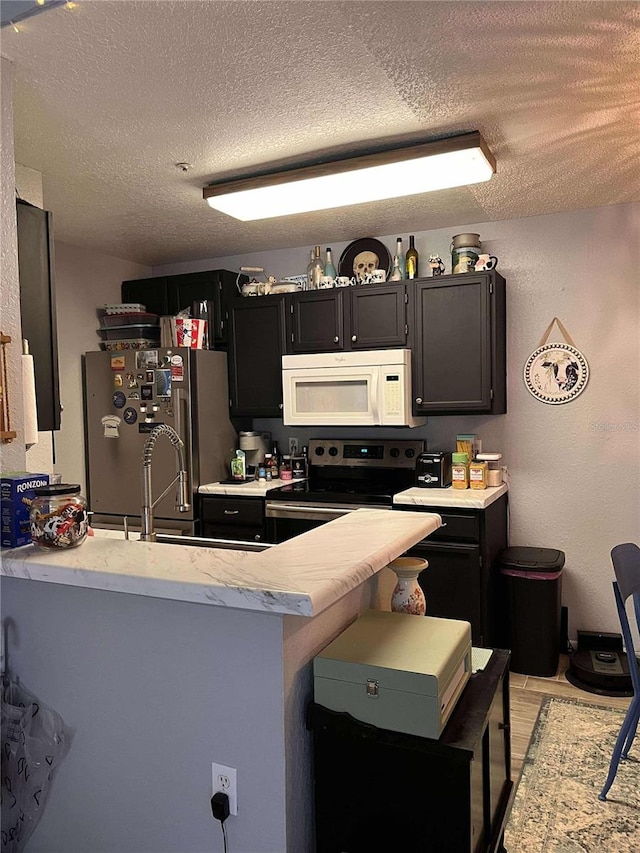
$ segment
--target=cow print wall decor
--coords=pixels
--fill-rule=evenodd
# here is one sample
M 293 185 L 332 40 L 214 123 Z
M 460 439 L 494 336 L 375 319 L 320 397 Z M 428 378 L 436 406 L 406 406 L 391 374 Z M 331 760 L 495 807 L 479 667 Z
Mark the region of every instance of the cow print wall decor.
M 574 399 L 585 389 L 589 376 L 589 367 L 585 357 L 577 348 L 566 343 L 547 343 L 537 348 L 526 361 L 524 369 L 524 381 L 529 392 L 541 402 L 552 405 L 561 405 Z

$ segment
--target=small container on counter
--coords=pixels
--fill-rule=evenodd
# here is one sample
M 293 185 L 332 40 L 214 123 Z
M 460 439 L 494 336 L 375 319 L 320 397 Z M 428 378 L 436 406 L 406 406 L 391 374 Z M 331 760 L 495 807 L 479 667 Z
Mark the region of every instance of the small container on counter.
M 457 452 L 452 454 L 452 466 L 451 470 L 452 480 L 452 488 L 457 489 L 468 489 L 469 485 L 469 464 L 468 466 L 469 457 L 467 453 Z
M 54 484 L 34 489 L 35 496 L 30 508 L 30 524 L 32 543 L 41 548 L 48 549 L 77 547 L 86 539 L 88 531 L 88 518 L 85 499 L 80 493 L 80 485 L 72 484 Z
M 306 473 L 305 456 L 291 456 L 292 479 L 305 479 Z
M 487 452 L 477 454 L 477 460 L 486 462 L 488 467 L 487 474 L 487 485 L 490 487 L 500 486 L 503 481 L 503 474 L 501 462 L 502 458 L 502 453 L 495 453 Z
M 290 455 L 283 455 L 280 470 L 280 480 L 287 481 L 292 480 L 292 474 L 291 459 Z
M 469 487 L 472 489 L 486 489 L 488 482 L 488 466 L 486 461 L 482 461 L 477 459 L 469 464 Z

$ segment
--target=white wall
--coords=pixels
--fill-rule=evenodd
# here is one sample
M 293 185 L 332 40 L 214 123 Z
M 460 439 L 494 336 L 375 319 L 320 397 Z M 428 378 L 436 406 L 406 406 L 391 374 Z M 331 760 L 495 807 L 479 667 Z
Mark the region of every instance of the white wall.
M 16 212 L 15 207 L 15 183 L 13 121 L 12 64 L 0 57 L 0 103 L 1 107 L 0 138 L 0 275 L 1 282 L 0 301 L 0 330 L 13 339 L 6 349 L 8 357 L 8 381 L 6 390 L 10 404 L 11 428 L 17 432 L 17 437 L 10 443 L 0 445 L 0 463 L 3 471 L 25 470 L 25 450 L 23 428 L 24 422 L 21 385 L 21 331 L 18 274 Z
M 55 249 L 56 304 L 59 350 L 60 396 L 63 407 L 61 429 L 54 437 L 56 458 L 55 471 L 61 474 L 64 482 L 80 483 L 86 495 L 85 480 L 82 374 L 82 353 L 99 349 L 97 307 L 106 303 L 121 301 L 120 287 L 123 280 L 146 277 L 151 272 L 149 267 L 98 253 L 91 250 L 56 242 Z
M 439 253 L 450 268 L 449 242 L 456 232 L 479 232 L 485 249 L 499 256 L 499 269 L 507 281 L 508 415 L 492 417 L 435 417 L 411 435 L 425 437 L 430 448 L 451 448 L 457 432 L 477 432 L 486 450 L 501 450 L 510 471 L 511 544 L 558 548 L 566 553 L 563 599 L 569 610 L 571 637 L 579 629 L 620 631 L 612 599 L 609 551 L 618 542 L 640 540 L 640 399 L 637 380 L 640 374 L 640 294 L 638 264 L 640 245 L 640 204 L 628 204 L 516 220 L 489 222 L 422 233 L 417 222 L 414 233 L 423 268 L 430 253 Z M 558 315 L 590 364 L 590 381 L 582 395 L 564 406 L 548 406 L 536 400 L 527 391 L 522 378 L 523 365 L 553 317 Z M 290 249 L 156 267 L 153 275 L 215 268 L 238 269 L 241 264 L 261 266 L 277 277 L 305 272 L 310 247 Z M 271 429 L 279 441 L 292 433 L 306 440 L 312 432 L 283 427 L 281 420 L 256 420 L 257 428 Z M 370 435 L 372 431 L 316 429 L 313 435 Z M 331 242 L 335 258 L 340 258 L 345 242 Z M 396 234 L 379 238 L 393 252 Z M 398 430 L 375 430 L 375 436 L 398 436 Z

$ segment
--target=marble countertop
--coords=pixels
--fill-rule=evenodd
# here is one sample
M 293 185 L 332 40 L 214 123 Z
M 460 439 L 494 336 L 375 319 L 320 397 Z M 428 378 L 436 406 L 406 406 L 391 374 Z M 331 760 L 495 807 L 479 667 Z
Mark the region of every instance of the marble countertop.
M 454 489 L 450 487 L 444 489 L 436 488 L 425 488 L 413 487 L 396 494 L 393 499 L 393 505 L 410 505 L 436 507 L 452 507 L 482 509 L 487 507 L 508 491 L 508 486 L 504 483 L 499 486 L 482 489 Z
M 30 546 L 3 551 L 0 573 L 5 576 L 80 587 L 265 612 L 315 616 L 340 599 L 442 524 L 440 516 L 434 513 L 360 509 L 262 552 L 236 551 L 119 539 L 97 533 L 75 549 L 47 551 Z
M 214 483 L 202 485 L 197 489 L 200 494 L 217 495 L 224 495 L 242 497 L 265 497 L 268 491 L 284 486 L 289 485 L 293 482 L 301 482 L 303 478 L 298 478 L 295 480 L 285 480 L 279 479 L 268 481 L 248 481 L 244 483 Z

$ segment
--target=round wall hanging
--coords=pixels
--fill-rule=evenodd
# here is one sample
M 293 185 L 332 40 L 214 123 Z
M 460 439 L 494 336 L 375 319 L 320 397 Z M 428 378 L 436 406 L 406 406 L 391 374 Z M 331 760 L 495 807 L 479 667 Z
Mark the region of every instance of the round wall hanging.
M 372 238 L 361 238 L 348 245 L 342 253 L 339 263 L 339 276 L 354 277 L 359 283 L 363 281 L 365 276 L 375 269 L 383 269 L 389 276 L 391 267 L 391 257 L 386 247 L 379 240 Z
M 569 402 L 577 397 L 586 387 L 589 376 L 589 368 L 586 358 L 576 347 L 560 321 L 555 317 L 548 328 L 538 348 L 532 352 L 525 364 L 523 374 L 526 387 L 533 396 L 546 404 L 557 405 Z M 545 343 L 554 322 L 557 322 L 562 332 L 571 343 Z

